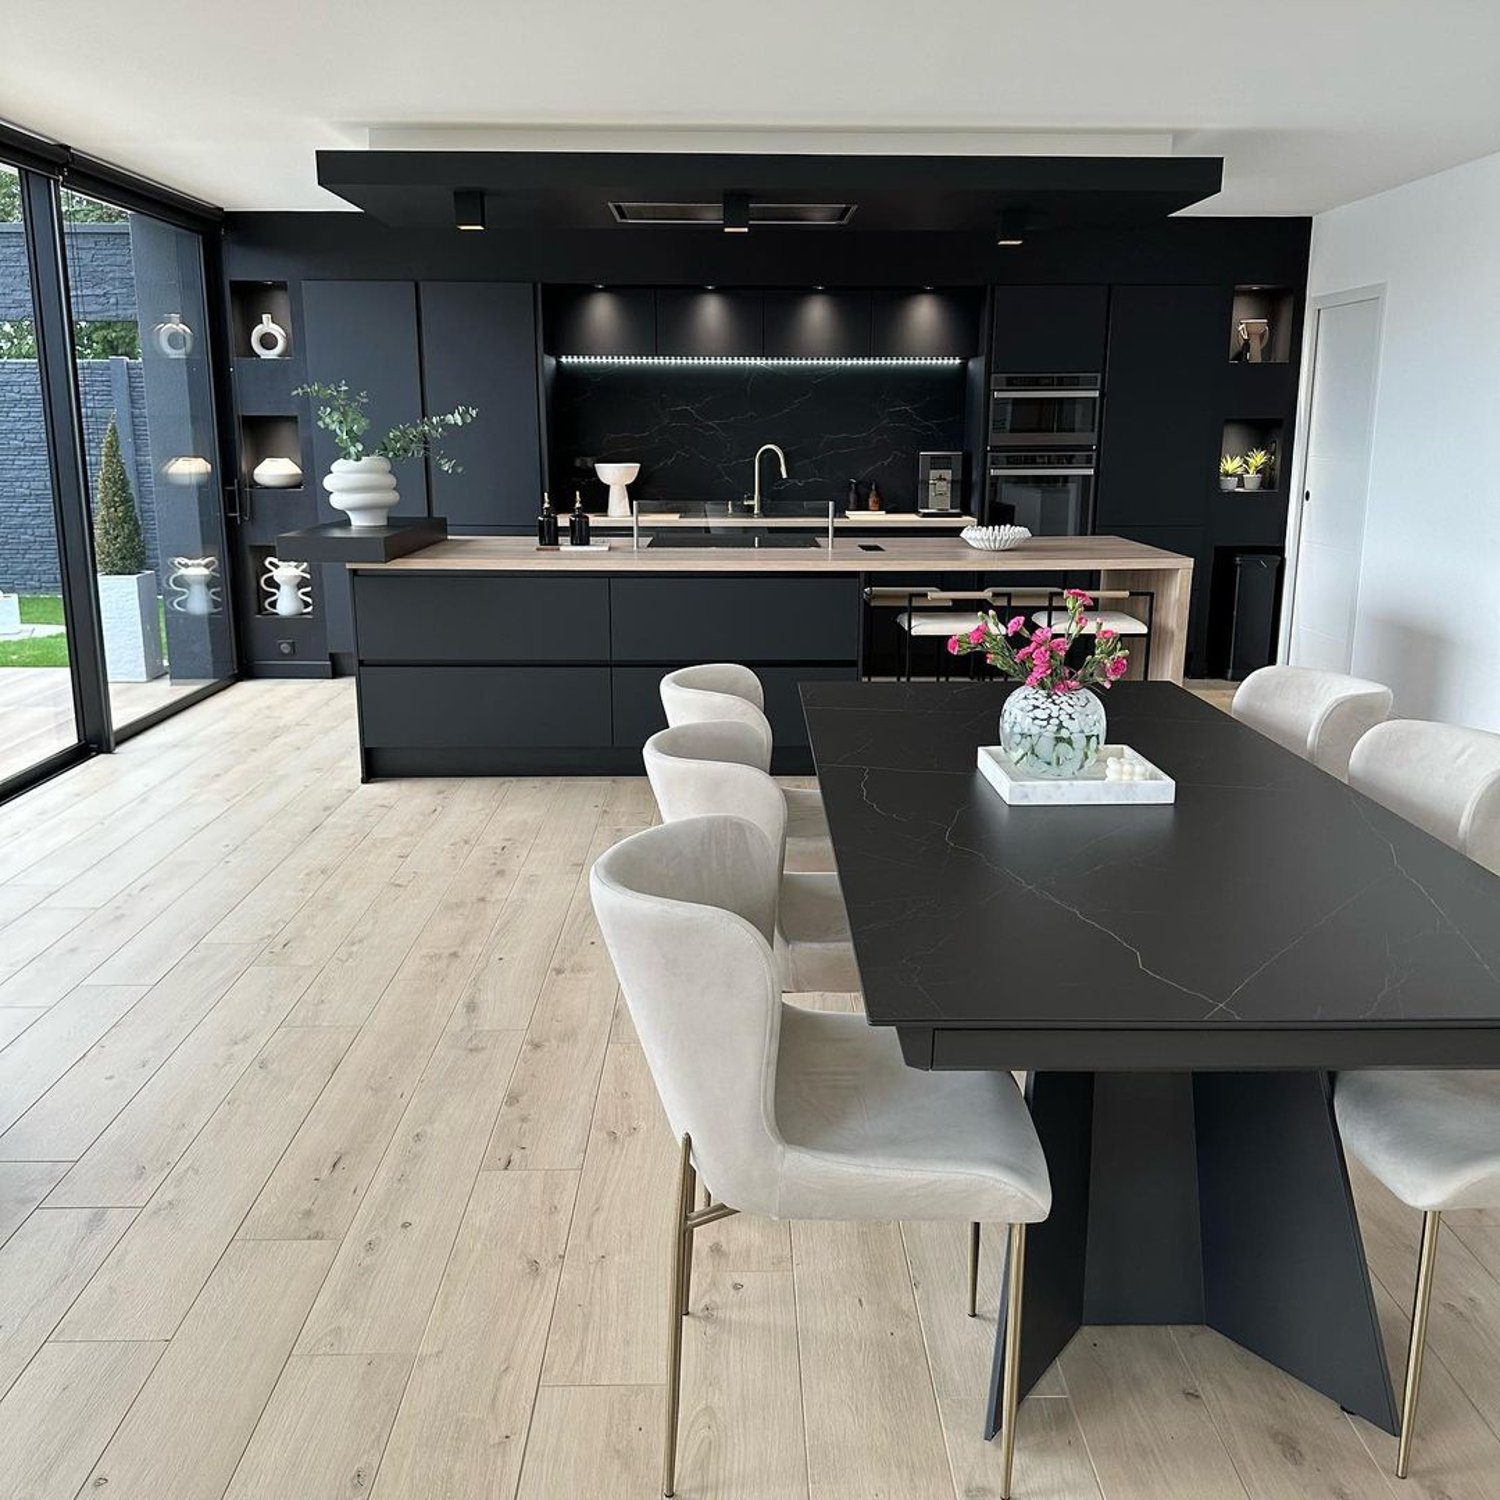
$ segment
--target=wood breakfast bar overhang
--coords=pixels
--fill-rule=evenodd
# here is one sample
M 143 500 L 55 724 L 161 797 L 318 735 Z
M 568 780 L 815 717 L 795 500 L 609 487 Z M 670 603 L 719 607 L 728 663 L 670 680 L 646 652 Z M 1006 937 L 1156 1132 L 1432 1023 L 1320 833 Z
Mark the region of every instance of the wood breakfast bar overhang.
M 795 773 L 812 769 L 798 691 L 801 682 L 857 680 L 865 667 L 864 589 L 883 582 L 950 588 L 1088 585 L 1151 596 L 1150 677 L 1182 681 L 1193 559 L 1113 536 L 1036 538 L 1004 553 L 977 551 L 954 537 L 808 537 L 799 546 L 710 545 L 632 546 L 630 539 L 612 539 L 607 549 L 543 551 L 527 538 L 485 537 L 450 539 L 386 562 L 350 562 L 363 776 L 639 773 L 641 745 L 664 721 L 656 690 L 663 672 L 695 661 L 730 660 L 751 665 L 761 677 L 778 748 L 774 770 Z

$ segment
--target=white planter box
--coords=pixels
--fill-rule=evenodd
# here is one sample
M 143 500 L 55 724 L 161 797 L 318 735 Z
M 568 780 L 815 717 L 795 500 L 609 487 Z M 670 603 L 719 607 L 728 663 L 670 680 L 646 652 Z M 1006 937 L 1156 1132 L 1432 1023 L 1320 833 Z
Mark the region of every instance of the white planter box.
M 18 632 L 20 628 L 19 595 L 0 592 L 0 633 Z
M 97 575 L 98 592 L 107 676 L 112 681 L 144 682 L 162 675 L 166 668 L 162 654 L 155 572 L 149 571 L 133 575 Z

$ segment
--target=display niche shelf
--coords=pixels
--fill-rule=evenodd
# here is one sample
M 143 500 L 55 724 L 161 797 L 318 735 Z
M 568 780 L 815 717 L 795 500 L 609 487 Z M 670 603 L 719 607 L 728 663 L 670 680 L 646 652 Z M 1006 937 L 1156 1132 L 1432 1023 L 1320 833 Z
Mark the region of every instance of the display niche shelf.
M 278 597 L 283 593 L 283 581 L 272 576 L 271 564 L 273 559 L 282 562 L 296 562 L 302 559 L 285 559 L 272 545 L 253 545 L 247 549 L 254 587 L 256 615 L 295 626 L 311 620 L 316 612 L 315 575 L 318 570 L 303 562 L 306 573 L 299 585 L 295 579 L 285 580 L 297 592 L 303 608 L 300 613 L 282 614 L 278 608 Z
M 259 493 L 301 494 L 307 486 L 299 419 L 293 414 L 244 414 L 239 417 L 241 474 L 243 485 Z M 288 485 L 265 485 L 256 479 L 255 472 L 266 460 L 289 460 L 304 472 L 298 483 Z
M 286 282 L 254 280 L 230 282 L 230 301 L 233 355 L 238 359 L 256 359 L 268 365 L 292 359 L 296 346 L 293 330 L 291 300 Z M 286 347 L 274 358 L 267 358 L 256 350 L 251 337 L 267 316 L 286 336 Z
M 1235 288 L 1229 331 L 1229 358 L 1233 363 L 1254 364 L 1287 364 L 1291 358 L 1294 332 L 1295 294 L 1291 288 L 1254 285 L 1242 285 Z
M 1277 493 L 1282 487 L 1282 458 L 1284 425 L 1280 420 L 1251 418 L 1227 420 L 1223 427 L 1220 452 L 1224 455 L 1244 455 L 1259 448 L 1270 454 L 1270 460 L 1263 472 L 1262 484 L 1255 490 L 1243 489 L 1243 477 L 1237 490 L 1222 492 L 1225 499 L 1250 497 Z

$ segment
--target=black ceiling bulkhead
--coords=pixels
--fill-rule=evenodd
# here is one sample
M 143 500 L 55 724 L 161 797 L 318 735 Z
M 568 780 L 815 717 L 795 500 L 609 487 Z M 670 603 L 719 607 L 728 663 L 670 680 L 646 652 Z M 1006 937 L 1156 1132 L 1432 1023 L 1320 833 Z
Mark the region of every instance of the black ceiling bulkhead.
M 1209 157 L 1121 157 L 810 155 L 468 151 L 319 151 L 317 162 L 319 184 L 383 223 L 405 227 L 453 226 L 455 190 L 483 193 L 486 224 L 492 229 L 614 229 L 622 233 L 647 233 L 671 219 L 659 206 L 687 206 L 687 221 L 717 230 L 726 195 L 750 201 L 750 223 L 757 234 L 944 232 L 994 236 L 1002 212 L 1023 213 L 1028 232 L 1153 224 L 1220 191 L 1223 160 Z M 638 222 L 622 222 L 619 207 L 636 204 Z

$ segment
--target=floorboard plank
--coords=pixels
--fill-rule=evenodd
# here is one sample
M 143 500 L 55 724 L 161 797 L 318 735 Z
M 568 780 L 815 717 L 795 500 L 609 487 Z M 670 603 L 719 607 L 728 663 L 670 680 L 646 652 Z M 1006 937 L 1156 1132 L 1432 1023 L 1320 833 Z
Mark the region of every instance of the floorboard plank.
M 45 1500 L 49 1497 L 71 1497 L 76 1494 L 165 1349 L 164 1343 L 121 1343 L 87 1344 L 52 1343 L 44 1345 L 0 1404 L 0 1500 Z
M 97 1209 L 55 1210 L 40 1208 L 34 1211 L 0 1248 L 0 1396 L 8 1390 L 126 1230 L 135 1215 L 134 1209 Z
M 334 1247 L 318 1242 L 239 1242 L 230 1247 L 89 1476 L 81 1494 L 107 1494 L 114 1500 L 202 1500 L 223 1495 L 282 1370 L 298 1329 L 331 1261 Z
M 602 1386 L 540 1389 L 531 1426 L 519 1494 L 520 1500 L 558 1500 L 587 1496 L 591 1500 L 636 1500 L 659 1493 L 662 1410 L 662 1388 L 654 1386 Z
M 271 1500 L 271 1496 L 313 1500 L 317 1497 L 360 1496 L 369 1493 L 410 1369 L 410 1359 L 398 1356 L 317 1357 L 293 1354 L 288 1360 L 225 1494 L 225 1500 Z
M 388 1444 L 375 1489 L 375 1500 L 468 1500 L 471 1496 L 510 1497 L 515 1494 L 573 1207 L 577 1174 L 529 1172 L 479 1175 Z
M 290 1010 L 311 979 L 311 971 L 253 966 L 247 969 L 62 1179 L 48 1201 L 51 1206 L 80 1206 L 92 1204 L 145 1204 Z
M 69 1162 L 23 1161 L 19 1162 L 0 1162 L 0 1246 L 4 1243 L 44 1198 L 70 1166 Z
M 321 1028 L 309 1031 L 282 1030 L 271 1039 L 128 1229 L 60 1326 L 57 1337 L 84 1340 L 170 1338 L 205 1284 L 286 1145 L 326 1083 L 350 1041 L 350 1033 Z
M 416 1354 L 477 1174 L 483 1150 L 520 1038 L 516 1032 L 477 1032 L 444 1038 L 435 1052 L 347 1234 L 326 1285 L 307 1320 L 298 1348 L 311 1354 Z

